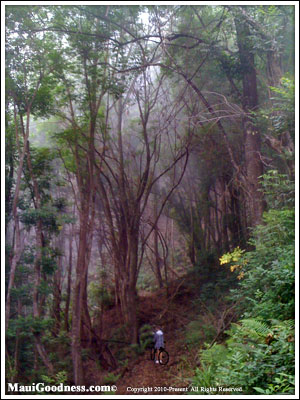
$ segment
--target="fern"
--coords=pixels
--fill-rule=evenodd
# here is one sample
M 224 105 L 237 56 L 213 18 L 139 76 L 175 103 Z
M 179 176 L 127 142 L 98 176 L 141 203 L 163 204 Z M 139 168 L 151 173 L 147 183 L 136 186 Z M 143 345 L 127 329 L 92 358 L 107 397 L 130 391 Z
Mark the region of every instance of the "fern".
M 250 339 L 255 340 L 265 339 L 268 337 L 272 337 L 278 332 L 286 331 L 286 332 L 290 333 L 294 330 L 295 322 L 294 320 L 277 321 L 275 320 L 272 321 L 272 326 L 271 328 L 264 322 L 258 319 L 252 318 L 254 319 L 244 319 L 240 321 L 241 325 L 236 325 L 240 335 L 246 336 Z
M 103 378 L 103 384 L 115 384 L 118 380 L 120 378 L 121 374 L 116 375 L 111 372 L 109 373 L 105 376 Z
M 281 328 L 288 330 L 294 330 L 295 326 L 295 320 L 291 319 L 287 320 L 281 321 L 276 320 L 272 320 L 273 328 L 276 329 L 283 329 Z
M 145 324 L 140 328 L 140 332 L 139 336 L 140 346 L 143 352 L 146 349 L 151 347 L 153 343 L 153 330 L 151 326 L 147 324 Z
M 211 364 L 222 363 L 226 358 L 228 354 L 228 350 L 227 349 L 224 345 L 218 344 L 215 343 L 212 347 L 205 350 L 200 351 L 199 354 L 201 361 L 202 366 L 207 366 Z
M 147 324 L 143 325 L 140 329 L 140 333 L 149 332 L 149 331 L 152 332 L 153 330 L 154 329 L 150 326 L 152 325 Z
M 273 334 L 273 331 L 268 327 L 266 323 L 260 320 L 256 319 L 242 319 L 244 320 L 240 321 L 242 325 L 241 331 L 243 331 L 241 333 L 250 337 L 251 338 L 255 339 L 264 338 L 271 334 Z

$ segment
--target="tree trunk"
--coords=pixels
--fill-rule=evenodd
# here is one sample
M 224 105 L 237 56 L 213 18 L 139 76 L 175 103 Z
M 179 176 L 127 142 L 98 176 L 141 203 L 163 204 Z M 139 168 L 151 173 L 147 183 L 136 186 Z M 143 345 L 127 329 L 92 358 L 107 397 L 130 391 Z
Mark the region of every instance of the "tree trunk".
M 226 198 L 226 184 L 225 177 L 221 177 L 220 180 L 221 194 L 220 203 L 221 217 L 220 215 L 221 223 L 221 227 L 222 247 L 222 251 L 224 252 L 229 250 L 229 243 L 227 227 L 224 218 L 227 213 Z
M 137 314 L 137 302 L 136 285 L 138 273 L 138 252 L 139 234 L 139 230 L 137 226 L 134 227 L 129 234 L 127 251 L 125 260 L 125 264 L 119 265 L 118 269 L 120 272 L 120 301 L 123 318 L 128 330 L 128 338 L 131 343 L 137 343 L 138 337 Z
M 60 307 L 61 299 L 61 271 L 56 271 L 54 277 L 53 306 L 53 316 L 55 320 L 54 326 L 53 328 L 53 332 L 55 336 L 58 335 L 61 327 L 61 305 Z M 61 268 L 61 266 L 58 267 Z
M 83 330 L 83 326 L 85 322 L 90 329 L 90 321 L 88 313 L 87 300 L 87 290 L 86 292 L 88 269 L 92 242 L 94 221 L 95 202 L 94 159 L 95 155 L 94 140 L 96 119 L 92 109 L 90 109 L 90 124 L 87 157 L 87 161 L 85 166 L 80 165 L 80 158 L 78 153 L 79 147 L 76 142 L 75 152 L 76 168 L 77 168 L 76 175 L 79 192 L 79 215 L 79 244 L 76 268 L 76 278 L 73 296 L 72 319 L 72 345 L 73 377 L 76 386 L 84 384 L 84 378 L 81 353 L 81 342 Z
M 35 334 L 34 337 L 35 343 L 35 347 L 44 364 L 47 368 L 51 376 L 52 374 L 53 376 L 54 370 L 53 366 L 45 350 L 44 346 L 41 341 L 40 335 L 39 334 Z
M 91 320 L 88 308 L 87 286 L 88 282 L 88 271 L 86 270 L 85 276 L 83 282 L 82 308 L 81 319 L 81 340 L 87 342 L 91 342 L 92 337 L 91 336 Z M 87 262 L 86 260 L 87 264 L 88 266 L 88 260 Z
M 254 226 L 261 223 L 264 206 L 263 196 L 260 183 L 259 178 L 263 173 L 263 165 L 261 159 L 261 137 L 258 129 L 254 125 L 249 117 L 249 113 L 256 110 L 258 106 L 257 85 L 254 55 L 249 26 L 243 21 L 236 17 L 235 22 L 241 67 L 243 74 L 243 95 L 242 104 L 246 115 L 243 119 L 243 123 L 244 139 L 245 143 L 244 147 L 247 184 L 246 188 L 248 201 L 249 226 Z
M 160 288 L 164 287 L 163 286 L 163 282 L 162 278 L 161 271 L 162 260 L 159 254 L 159 240 L 157 228 L 158 230 L 158 228 L 157 223 L 153 233 L 154 237 L 154 244 L 155 264 L 155 268 L 156 276 L 159 287 Z M 158 213 L 157 206 L 157 195 L 155 192 L 154 197 L 154 221 L 156 221 L 158 216 L 157 213 Z
M 65 308 L 64 323 L 64 327 L 65 331 L 69 332 L 69 308 L 70 306 L 71 288 L 72 268 L 73 262 L 72 258 L 73 254 L 73 250 L 72 246 L 74 229 L 74 224 L 72 224 L 72 228 L 70 233 L 69 242 L 69 260 L 68 271 L 67 284 L 66 303 Z
M 88 307 L 88 296 L 87 292 L 88 280 L 88 267 L 90 262 L 93 240 L 94 229 L 95 211 L 95 193 L 92 193 L 91 197 L 91 201 L 89 223 L 88 232 L 87 245 L 85 255 L 86 272 L 85 272 L 83 288 L 83 305 L 81 318 L 82 320 L 82 339 L 89 341 L 92 339 L 91 332 L 92 325 Z
M 73 377 L 75 385 L 83 385 L 83 373 L 81 353 L 81 331 L 83 303 L 84 283 L 85 285 L 86 261 L 87 233 L 87 225 L 89 209 L 86 203 L 81 211 L 80 220 L 79 245 L 76 269 L 76 278 L 73 296 L 72 319 L 72 350 L 73 372 L 74 376 Z
M 53 307 L 52 311 L 53 315 L 55 321 L 53 331 L 54 335 L 58 335 L 61 327 L 61 289 L 62 267 L 62 256 L 60 256 L 59 259 L 58 265 L 54 275 L 53 286 Z M 59 248 L 62 252 L 64 245 L 64 228 L 60 233 L 59 238 L 58 236 L 59 244 Z
M 7 223 L 5 223 L 5 236 L 7 233 L 7 229 L 9 225 L 8 221 L 12 211 L 12 204 L 13 190 L 14 180 L 13 182 L 14 174 L 14 154 L 13 147 L 14 149 L 12 135 L 9 135 L 7 142 L 8 152 L 9 169 L 8 180 L 6 183 L 5 198 L 6 210 L 5 210 L 7 217 L 8 215 Z M 5 129 L 8 130 L 8 122 L 6 117 L 5 122 Z M 16 113 L 15 115 L 15 123 L 16 121 Z M 7 152 L 5 158 L 7 159 Z M 16 129 L 18 129 L 17 126 Z
M 121 302 L 121 308 L 123 317 L 128 333 L 128 340 L 132 343 L 137 343 L 138 339 L 137 306 L 136 283 L 127 283 L 127 279 L 121 280 L 121 294 L 120 298 Z
M 23 250 L 24 244 L 21 243 L 21 239 L 19 221 L 17 214 L 16 213 L 14 217 L 15 227 L 15 235 L 13 249 L 13 255 L 10 264 L 10 269 L 9 280 L 8 284 L 6 300 L 5 315 L 5 326 L 7 330 L 9 323 L 10 316 L 11 300 L 11 291 L 13 287 L 15 278 L 16 268 L 21 256 Z
M 20 354 L 20 341 L 21 343 L 20 335 L 20 331 L 19 327 L 16 331 L 15 351 L 14 354 L 14 363 L 15 377 L 18 377 L 20 364 L 19 356 Z M 17 314 L 19 319 L 21 316 L 22 308 L 22 304 L 19 298 L 17 301 Z

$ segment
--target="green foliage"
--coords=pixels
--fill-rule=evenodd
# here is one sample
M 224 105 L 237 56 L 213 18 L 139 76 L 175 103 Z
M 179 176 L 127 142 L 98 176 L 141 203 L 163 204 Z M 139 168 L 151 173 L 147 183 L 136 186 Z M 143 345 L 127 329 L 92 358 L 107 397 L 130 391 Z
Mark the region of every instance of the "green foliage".
M 222 52 L 216 51 L 216 55 L 220 62 L 222 68 L 225 73 L 231 77 L 241 81 L 243 74 L 243 72 L 242 67 L 238 57 L 238 54 L 228 54 L 224 51 Z
M 144 353 L 145 349 L 144 349 L 138 344 L 131 344 L 127 350 L 126 351 L 128 357 L 131 358 L 135 358 L 140 355 Z
M 30 226 L 35 226 L 39 220 L 42 220 L 43 226 L 46 227 L 54 232 L 58 230 L 56 223 L 54 211 L 50 210 L 47 208 L 40 209 L 36 209 L 32 208 L 27 210 L 23 213 L 21 217 L 21 221 L 26 225 L 32 227 Z
M 29 208 L 24 211 L 21 215 L 21 221 L 29 228 L 35 226 L 39 220 L 42 222 L 43 229 L 48 232 L 52 234 L 58 234 L 61 229 L 63 223 L 67 223 L 72 222 L 72 218 L 67 215 L 58 215 L 57 205 L 56 203 L 56 207 L 49 205 L 45 205 L 38 209 L 33 208 Z M 60 209 L 61 212 L 62 205 L 59 205 Z
M 224 345 L 217 345 L 201 351 L 199 355 L 202 369 L 196 369 L 193 384 L 197 386 L 230 387 L 243 386 L 243 394 L 293 394 L 295 386 L 294 377 L 295 366 L 294 323 L 295 304 L 294 277 L 295 255 L 294 245 L 295 235 L 295 213 L 293 208 L 293 185 L 284 175 L 280 175 L 277 171 L 270 171 L 264 176 L 263 183 L 269 204 L 272 208 L 263 215 L 263 224 L 258 226 L 253 230 L 250 242 L 253 250 L 247 251 L 237 248 L 230 253 L 224 254 L 220 259 L 222 265 L 229 265 L 232 275 L 240 279 L 236 288 L 231 290 L 231 296 L 239 301 L 240 312 L 244 318 L 238 323 L 234 323 L 226 333 L 228 337 Z
M 120 378 L 121 374 L 116 375 L 111 372 L 112 373 L 109 373 L 105 376 L 103 378 L 103 384 L 115 384 L 119 378 Z
M 41 378 L 44 383 L 53 386 L 51 385 L 57 386 L 62 383 L 63 384 L 67 384 L 68 380 L 68 375 L 66 371 L 64 370 L 57 372 L 54 377 L 50 377 L 46 375 L 42 375 Z
M 140 290 L 145 290 L 150 291 L 155 288 L 156 290 L 156 285 L 157 283 L 155 279 L 155 277 L 151 269 L 146 267 L 145 262 L 141 265 L 141 269 L 138 278 L 137 284 L 137 288 Z
M 269 326 L 264 322 L 254 319 L 243 320 L 238 324 L 233 324 L 228 332 L 229 338 L 224 345 L 215 345 L 210 348 L 200 351 L 201 369 L 197 369 L 192 383 L 197 386 L 204 386 L 243 387 L 243 394 L 254 394 L 258 391 L 262 393 L 262 390 L 267 391 L 273 389 L 275 394 L 280 394 L 282 389 L 287 393 L 291 394 L 295 391 L 292 382 L 292 378 L 294 370 L 294 334 L 293 321 L 271 321 Z M 279 382 L 275 388 L 273 382 Z M 283 383 L 282 374 L 286 377 Z
M 245 316 L 260 316 L 264 318 L 288 319 L 294 317 L 294 297 L 295 293 L 294 282 L 295 251 L 294 246 L 294 210 L 285 209 L 287 210 L 271 210 L 264 215 L 265 225 L 261 225 L 256 228 L 254 232 L 255 236 L 252 242 L 255 246 L 255 251 L 245 253 L 244 264 L 242 270 L 244 273 L 244 277 L 235 293 L 238 296 L 245 295 L 245 300 L 242 301 L 245 311 Z
M 55 259 L 51 257 L 46 256 L 42 256 L 41 262 L 42 270 L 42 271 L 48 275 L 52 275 L 55 271 L 57 268 L 57 264 Z
M 49 117 L 53 111 L 53 99 L 51 87 L 45 84 L 39 88 L 35 95 L 34 100 L 32 104 L 32 110 L 31 108 L 32 114 L 36 117 Z
M 206 341 L 209 342 L 213 339 L 216 334 L 216 332 L 215 328 L 211 325 L 204 321 L 203 317 L 200 316 L 198 319 L 189 323 L 186 328 L 185 338 L 185 342 L 190 346 L 198 346 L 202 343 Z
M 68 332 L 62 330 L 55 336 L 54 337 L 49 329 L 48 331 L 46 331 L 43 337 L 43 342 L 48 344 L 51 348 L 65 347 L 67 350 L 71 343 L 71 340 Z
M 33 318 L 31 328 L 35 335 L 36 334 L 40 334 L 49 329 L 50 329 L 54 322 L 55 321 L 51 318 Z
M 140 328 L 139 335 L 139 344 L 142 352 L 143 352 L 151 347 L 152 347 L 154 338 L 153 329 L 150 325 L 146 324 Z
M 18 372 L 13 366 L 13 362 L 7 357 L 6 356 L 5 363 L 5 378 L 6 378 L 8 382 L 14 382 L 16 377 L 18 373 Z
M 153 346 L 154 340 L 153 342 L 154 336 L 153 329 L 150 325 L 146 324 L 140 328 L 139 333 L 139 342 L 135 344 L 131 344 L 125 348 L 124 348 L 122 352 L 124 357 L 130 358 L 134 358 L 140 355 L 145 353 L 145 351 L 149 349 Z
M 295 201 L 295 182 L 288 179 L 287 175 L 281 174 L 276 170 L 270 170 L 262 176 L 261 182 L 264 194 L 267 202 L 270 208 L 275 209 L 281 209 L 285 207 L 293 208 Z
M 283 373 L 279 373 L 277 377 L 275 377 L 274 382 L 275 383 L 269 383 L 267 388 L 265 389 L 258 387 L 254 387 L 255 390 L 260 394 L 270 395 L 275 394 L 294 394 L 295 382 L 295 376 Z
M 221 365 L 225 361 L 228 354 L 228 349 L 224 346 L 216 343 L 210 348 L 199 351 L 199 357 L 201 361 L 201 368 L 196 368 L 194 377 L 192 379 L 192 385 L 200 387 L 213 387 L 215 383 L 215 377 L 216 369 L 217 365 Z
M 114 305 L 114 299 L 111 288 L 107 283 L 107 278 L 105 274 L 102 274 L 97 280 L 90 282 L 88 289 L 88 293 L 91 306 L 97 312 L 106 310 L 110 308 Z
M 32 336 L 32 330 L 31 330 L 33 319 L 32 321 L 32 316 L 27 317 L 21 316 L 17 318 L 12 320 L 6 332 L 6 336 L 8 340 L 13 339 L 16 335 L 17 330 L 19 330 L 22 338 L 27 338 Z
M 271 384 L 280 373 L 287 373 L 291 376 L 294 372 L 294 341 L 293 343 L 294 330 L 286 323 L 281 323 L 273 322 L 268 330 L 261 321 L 253 320 L 248 320 L 245 325 L 233 327 L 229 332 L 230 338 L 227 342 L 229 353 L 230 354 L 222 366 L 218 365 L 216 381 L 219 379 L 226 385 L 231 386 L 239 385 L 243 386 L 244 393 L 252 393 L 254 387 L 259 387 L 266 388 L 268 384 Z M 289 393 L 293 392 L 293 387 L 289 387 Z M 265 330 L 266 336 L 262 336 Z
M 285 320 L 294 317 L 294 297 L 295 293 L 294 282 L 295 251 L 294 247 L 295 233 L 294 235 L 295 215 L 294 209 L 284 208 L 280 209 L 272 209 L 264 214 L 263 218 L 264 224 L 256 227 L 253 232 L 253 236 L 250 242 L 255 250 L 244 253 L 239 253 L 238 261 L 235 261 L 235 265 L 231 265 L 231 270 L 238 268 L 241 280 L 237 289 L 233 290 L 233 295 L 241 300 L 241 304 L 246 318 L 251 317 L 273 318 Z M 224 255 L 222 260 L 232 260 L 235 253 L 231 255 Z
M 65 211 L 67 206 L 67 202 L 65 198 L 61 197 L 58 198 L 57 198 L 53 201 L 52 205 L 57 209 L 57 211 L 61 212 Z
M 268 194 L 275 207 L 264 214 L 263 219 L 264 224 L 258 226 L 254 229 L 250 243 L 254 250 L 246 252 L 238 248 L 232 252 L 221 256 L 221 264 L 229 264 L 232 272 L 238 269 L 240 280 L 237 288 L 232 290 L 232 296 L 240 301 L 240 308 L 244 318 L 239 323 L 231 325 L 230 329 L 226 332 L 229 337 L 221 348 L 221 353 L 227 356 L 220 361 L 214 355 L 214 348 L 203 350 L 200 354 L 202 369 L 195 372 L 194 385 L 209 382 L 210 385 L 227 387 L 242 386 L 244 394 L 273 394 L 294 394 L 294 367 L 295 357 L 294 334 L 294 296 L 294 266 L 295 261 L 294 238 L 295 213 L 293 208 L 286 208 L 290 205 L 291 187 L 286 178 L 271 172 L 265 179 L 265 188 L 272 189 Z M 281 198 L 275 200 L 274 195 L 279 192 L 283 194 Z M 280 178 L 284 184 L 279 186 Z
M 199 355 L 201 359 L 201 366 L 206 365 L 208 366 L 214 363 L 218 364 L 222 364 L 225 360 L 228 354 L 228 351 L 224 345 L 214 343 L 213 346 L 210 347 L 206 349 L 200 350 Z
M 268 327 L 266 323 L 262 321 L 254 319 L 243 319 L 241 322 L 242 325 L 241 334 L 245 334 L 245 333 L 249 336 L 256 337 L 257 339 L 261 338 L 265 338 L 269 335 L 272 335 L 272 330 Z
M 270 147 L 273 161 L 272 165 L 274 165 L 282 171 L 288 173 L 292 176 L 294 175 L 295 139 L 295 87 L 294 78 L 287 76 L 283 76 L 279 87 L 272 87 L 270 88 L 273 94 L 272 101 L 272 107 L 263 108 L 253 114 L 256 124 L 260 129 L 265 138 L 266 143 L 269 144 L 267 150 L 270 155 Z M 278 175 L 277 180 L 279 182 L 280 175 Z M 272 200 L 276 202 L 276 197 Z
M 273 98 L 274 104 L 274 109 L 269 112 L 271 121 L 273 128 L 277 133 L 281 133 L 287 130 L 295 140 L 295 83 L 294 79 L 288 76 L 284 76 L 281 80 L 281 87 L 271 87 L 272 92 L 275 94 Z M 275 114 L 274 111 L 278 111 Z
M 35 318 L 31 315 L 25 317 L 21 316 L 12 320 L 9 327 L 7 331 L 7 339 L 11 339 L 15 337 L 17 329 L 21 338 L 30 338 L 34 334 L 39 334 L 51 328 L 53 321 L 51 318 Z
M 229 290 L 237 286 L 238 282 L 235 274 L 230 273 L 227 269 L 218 267 L 217 262 L 214 267 L 210 266 L 203 266 L 199 267 L 197 265 L 193 274 L 194 278 L 193 279 L 192 286 L 194 285 L 198 292 L 198 298 L 194 302 L 196 308 L 203 309 L 203 302 L 207 308 L 213 313 L 215 309 L 219 306 L 221 300 L 224 306 L 224 301 L 231 300 L 229 294 Z

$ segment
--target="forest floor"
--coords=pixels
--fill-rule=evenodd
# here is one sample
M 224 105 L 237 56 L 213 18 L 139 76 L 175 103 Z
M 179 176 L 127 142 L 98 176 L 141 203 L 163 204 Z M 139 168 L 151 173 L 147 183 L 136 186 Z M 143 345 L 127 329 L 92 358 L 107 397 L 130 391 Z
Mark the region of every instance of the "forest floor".
M 180 344 L 176 332 L 173 332 L 175 336 L 173 340 L 168 340 L 166 348 L 170 356 L 168 364 L 164 365 L 156 364 L 150 360 L 150 354 L 147 352 L 138 358 L 122 378 L 115 383 L 118 389 L 117 394 L 125 394 L 130 395 L 134 394 L 138 395 L 153 394 L 159 395 L 166 394 L 186 394 L 186 391 L 180 392 L 174 390 L 174 388 L 188 388 L 189 382 L 178 374 L 177 368 L 185 354 L 184 350 Z
M 183 328 L 193 319 L 194 313 L 191 309 L 191 302 L 192 294 L 189 289 L 185 286 L 183 279 L 169 287 L 169 294 L 168 299 L 163 291 L 158 291 L 149 296 L 140 297 L 140 319 L 151 325 L 160 324 L 164 333 L 165 343 L 165 347 L 169 354 L 169 361 L 167 365 L 156 364 L 150 358 L 150 351 L 148 350 L 136 359 L 128 364 L 126 372 L 123 377 L 116 382 L 118 389 L 117 394 L 155 395 L 170 394 L 178 395 L 187 393 L 187 390 L 180 390 L 188 387 L 190 383 L 186 377 L 188 368 L 190 374 L 193 374 L 193 367 L 196 361 L 196 354 L 192 353 L 190 354 L 185 344 Z
M 103 329 L 103 336 L 109 344 L 109 348 L 118 364 L 117 368 L 109 369 L 103 368 L 97 363 L 87 362 L 85 371 L 90 385 L 100 384 L 113 385 L 117 386 L 116 395 L 184 395 L 190 391 L 191 381 L 196 369 L 199 365 L 199 351 L 205 342 L 211 343 L 214 338 L 222 339 L 217 333 L 220 326 L 231 322 L 233 313 L 225 311 L 227 307 L 225 297 L 225 292 L 219 293 L 212 275 L 201 278 L 191 274 L 169 283 L 168 295 L 165 288 L 152 292 L 139 292 L 138 315 L 139 326 L 149 325 L 153 327 L 158 324 L 164 331 L 165 347 L 169 354 L 169 361 L 167 365 L 156 364 L 150 358 L 150 349 L 142 352 L 128 344 L 121 344 L 124 337 L 124 327 L 117 309 L 113 307 L 105 312 L 102 323 Z M 223 317 L 226 313 L 226 321 Z M 120 342 L 114 343 L 115 339 Z
M 110 372 L 96 370 L 90 365 L 90 374 L 91 384 L 100 384 L 114 384 L 118 388 L 115 394 L 122 395 L 154 395 L 169 394 L 180 395 L 187 394 L 190 381 L 198 362 L 198 353 L 199 347 L 188 346 L 185 339 L 186 328 L 189 323 L 196 319 L 201 310 L 195 306 L 194 300 L 199 296 L 199 289 L 195 283 L 191 284 L 191 278 L 187 276 L 174 281 L 169 285 L 167 296 L 164 288 L 151 293 L 139 293 L 139 302 L 138 317 L 140 326 L 147 324 L 152 326 L 160 325 L 164 333 L 165 347 L 169 354 L 169 361 L 167 365 L 155 364 L 150 358 L 150 350 L 146 350 L 143 354 L 134 353 L 130 347 L 117 348 L 112 344 L 110 348 L 118 360 L 118 352 L 128 352 L 128 357 L 117 369 Z M 103 323 L 106 328 L 110 327 L 110 333 L 121 328 L 121 322 L 114 307 L 106 312 Z M 113 379 L 109 383 L 109 378 Z

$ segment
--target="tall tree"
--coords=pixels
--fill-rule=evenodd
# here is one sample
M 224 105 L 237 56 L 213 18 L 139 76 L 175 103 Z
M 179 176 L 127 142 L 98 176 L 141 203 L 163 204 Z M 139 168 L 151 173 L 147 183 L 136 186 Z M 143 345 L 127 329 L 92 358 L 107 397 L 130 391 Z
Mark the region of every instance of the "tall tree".
M 237 14 L 235 17 L 235 23 L 237 35 L 237 40 L 242 77 L 243 91 L 242 104 L 245 115 L 243 122 L 245 158 L 245 164 L 247 179 L 247 186 L 246 186 L 248 201 L 250 222 L 250 226 L 258 225 L 261 221 L 264 208 L 263 195 L 259 181 L 260 176 L 263 174 L 263 165 L 261 155 L 261 135 L 258 128 L 253 122 L 250 117 L 250 113 L 256 111 L 258 107 L 258 101 L 257 84 L 254 51 L 254 45 L 249 26 Z

